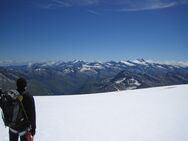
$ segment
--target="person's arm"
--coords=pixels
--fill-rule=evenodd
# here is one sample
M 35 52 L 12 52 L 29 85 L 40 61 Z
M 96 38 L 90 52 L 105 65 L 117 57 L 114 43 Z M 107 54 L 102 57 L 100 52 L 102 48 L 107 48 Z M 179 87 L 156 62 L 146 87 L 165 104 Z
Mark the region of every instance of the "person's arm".
M 1 97 L 2 93 L 3 93 L 1 87 L 0 90 L 0 109 L 2 105 Z
M 29 105 L 28 113 L 28 117 L 31 124 L 31 129 L 32 127 L 31 132 L 32 136 L 36 135 L 35 134 L 36 126 L 36 115 L 35 106 L 35 102 L 33 96 L 30 96 L 29 103 L 30 107 Z
M 35 103 L 33 96 L 32 98 L 32 104 L 33 102 L 32 107 L 32 113 L 31 124 L 32 128 L 31 132 L 33 136 L 35 135 L 36 125 L 36 116 Z

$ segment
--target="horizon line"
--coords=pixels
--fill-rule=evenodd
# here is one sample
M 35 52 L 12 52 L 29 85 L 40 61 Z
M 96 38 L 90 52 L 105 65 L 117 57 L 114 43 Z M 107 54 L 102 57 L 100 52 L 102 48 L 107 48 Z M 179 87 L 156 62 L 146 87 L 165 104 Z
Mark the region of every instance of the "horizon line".
M 71 62 L 81 62 L 90 63 L 97 62 L 102 63 L 111 62 L 115 62 L 119 63 L 117 62 L 130 61 L 137 61 L 135 60 L 140 61 L 150 62 L 161 63 L 184 63 L 188 64 L 188 60 L 170 60 L 154 59 L 147 59 L 141 58 L 138 58 L 134 59 L 128 59 L 114 60 L 110 59 L 105 61 L 96 60 L 88 61 L 80 59 L 75 59 L 69 60 L 59 59 L 41 60 L 37 60 L 25 61 L 9 60 L 0 60 L 0 66 L 8 66 L 17 65 L 15 66 L 20 65 L 27 65 L 37 63 L 53 63 L 62 62 L 66 63 Z

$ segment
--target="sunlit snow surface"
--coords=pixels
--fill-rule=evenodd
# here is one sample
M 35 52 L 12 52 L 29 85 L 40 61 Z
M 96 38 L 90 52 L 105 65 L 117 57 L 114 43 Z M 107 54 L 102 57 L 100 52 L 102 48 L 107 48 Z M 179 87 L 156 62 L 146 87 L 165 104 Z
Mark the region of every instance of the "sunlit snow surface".
M 35 97 L 37 112 L 37 132 L 35 137 L 35 141 L 188 141 L 188 85 L 180 85 L 178 86 L 161 87 L 155 88 L 132 90 L 100 94 L 81 95 L 69 96 L 59 96 Z M 8 129 L 4 128 L 2 120 L 0 118 L 0 141 L 8 141 Z

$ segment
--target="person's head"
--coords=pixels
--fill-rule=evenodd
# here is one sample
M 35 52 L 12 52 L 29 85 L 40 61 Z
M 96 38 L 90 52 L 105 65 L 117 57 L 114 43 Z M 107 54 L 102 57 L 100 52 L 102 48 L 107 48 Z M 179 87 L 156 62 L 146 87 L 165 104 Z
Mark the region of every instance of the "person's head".
M 27 81 L 23 78 L 18 78 L 20 79 L 17 79 L 16 83 L 18 91 L 19 90 L 25 90 L 25 89 L 27 85 Z

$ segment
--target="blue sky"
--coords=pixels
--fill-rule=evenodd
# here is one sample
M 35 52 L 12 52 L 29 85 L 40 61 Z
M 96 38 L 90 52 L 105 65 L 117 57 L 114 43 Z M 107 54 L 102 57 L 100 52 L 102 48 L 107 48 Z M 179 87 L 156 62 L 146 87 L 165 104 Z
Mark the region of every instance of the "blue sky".
M 133 59 L 140 58 L 160 60 L 179 60 L 183 61 L 188 60 L 188 0 L 0 0 L 0 60 L 30 61 L 34 61 L 59 60 L 59 59 L 67 61 L 75 59 L 89 61 L 104 61 L 113 60 L 117 61 L 127 59 Z

